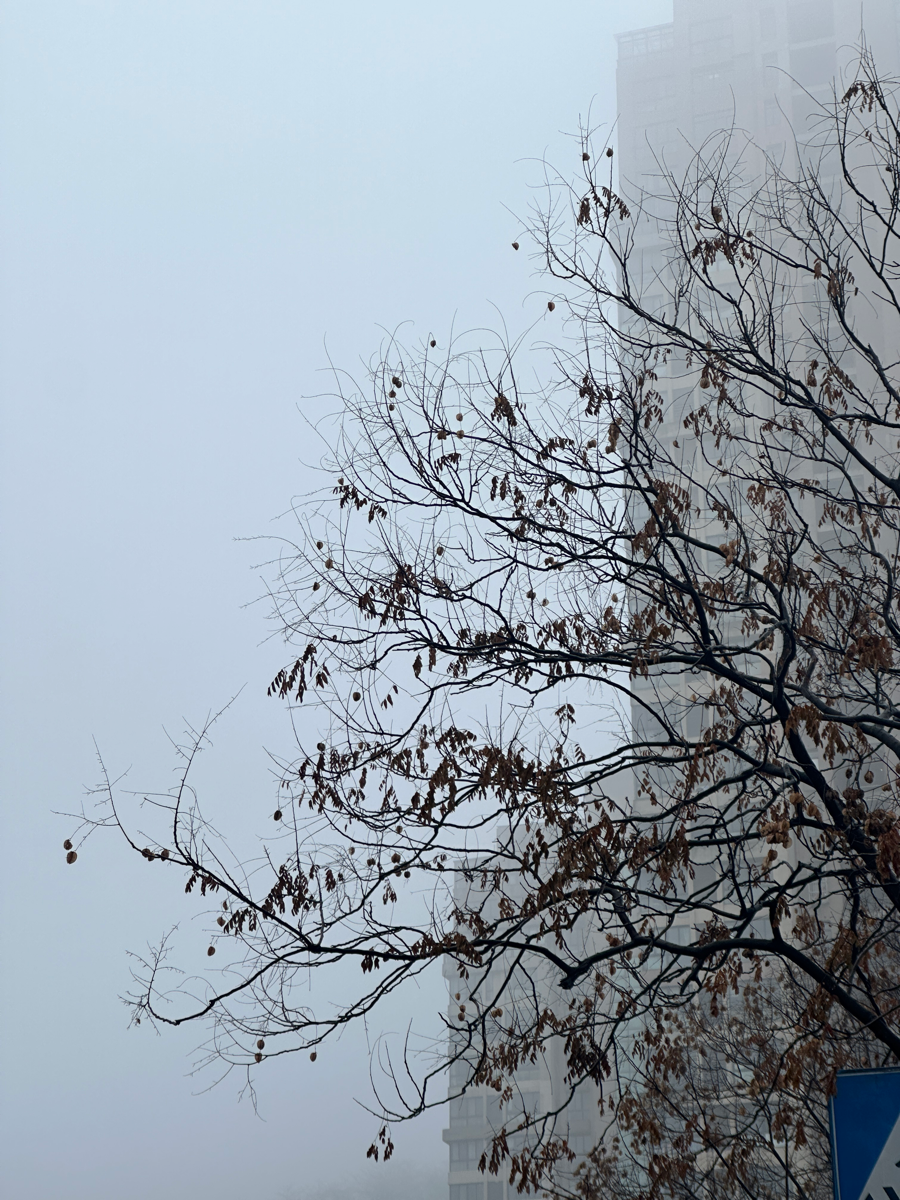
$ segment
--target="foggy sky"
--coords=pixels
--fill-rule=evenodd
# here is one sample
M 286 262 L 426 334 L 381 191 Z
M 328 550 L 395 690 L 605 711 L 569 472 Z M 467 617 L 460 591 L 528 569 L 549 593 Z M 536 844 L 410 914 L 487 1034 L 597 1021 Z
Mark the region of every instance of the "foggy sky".
M 510 249 L 547 159 L 576 170 L 578 118 L 614 119 L 615 31 L 670 19 L 670 0 L 315 3 L 295 0 L 6 0 L 0 11 L 0 376 L 4 413 L 2 448 L 2 1032 L 1 1185 L 15 1200 L 198 1200 L 356 1200 L 367 1196 L 438 1200 L 447 1190 L 441 1115 L 396 1133 L 397 1162 L 385 1171 L 364 1161 L 374 1122 L 352 1099 L 368 1097 L 368 1054 L 362 1033 L 322 1051 L 315 1067 L 299 1057 L 258 1073 L 260 1115 L 238 1097 L 239 1081 L 188 1076 L 202 1030 L 130 1031 L 118 996 L 129 987 L 128 957 L 177 920 L 189 931 L 194 913 L 172 880 L 142 871 L 112 838 L 93 838 L 68 868 L 61 845 L 72 825 L 52 813 L 74 809 L 98 776 L 92 738 L 127 790 L 167 787 L 174 762 L 168 740 L 247 686 L 221 725 L 200 770 L 206 808 L 222 824 L 270 820 L 273 790 L 267 751 L 290 747 L 286 713 L 264 690 L 286 655 L 253 600 L 261 594 L 259 544 L 233 540 L 266 533 L 295 496 L 313 486 L 317 451 L 307 426 L 324 413 L 328 360 L 354 371 L 402 321 L 415 335 L 498 323 L 498 308 L 516 331 L 545 308 L 533 262 Z M 443 984 L 438 973 L 417 1002 L 424 1013 L 443 1005 Z M 391 1010 L 373 1037 L 405 1017 Z

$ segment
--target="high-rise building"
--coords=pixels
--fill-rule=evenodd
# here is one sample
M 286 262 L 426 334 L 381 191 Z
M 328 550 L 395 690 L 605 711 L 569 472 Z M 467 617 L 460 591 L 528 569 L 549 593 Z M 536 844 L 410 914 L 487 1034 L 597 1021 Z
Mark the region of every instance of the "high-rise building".
M 883 77 L 900 75 L 900 0 L 742 0 L 674 0 L 672 22 L 619 34 L 617 156 L 621 190 L 630 197 L 638 190 L 655 191 L 654 179 L 669 171 L 677 178 L 708 140 L 732 129 L 731 155 L 750 174 L 764 174 L 767 157 L 790 170 L 796 159 L 795 137 L 804 141 L 817 103 L 827 102 L 856 56 L 863 35 Z M 449 1149 L 450 1200 L 511 1200 L 504 1174 L 484 1176 L 477 1167 L 494 1131 L 509 1121 L 510 1108 L 500 1109 L 496 1094 L 481 1086 L 460 1091 L 467 1078 L 466 1062 L 459 1061 L 450 1071 L 449 1127 L 443 1133 Z M 548 1111 L 567 1098 L 561 1047 L 515 1072 L 516 1101 L 520 1111 Z M 666 276 L 666 249 L 650 204 L 646 218 L 634 226 L 634 262 L 640 262 L 645 309 L 653 310 L 653 280 Z M 595 1095 L 585 1086 L 567 1107 L 561 1120 L 575 1154 L 588 1152 L 600 1135 Z M 671 412 L 677 413 L 693 383 L 661 370 L 658 388 Z M 685 736 L 696 739 L 702 714 L 697 705 L 683 704 Z M 634 681 L 652 709 L 654 678 Z M 452 997 L 461 985 L 455 976 L 447 976 Z M 448 1012 L 451 1022 L 461 1000 L 451 1001 Z
M 475 1041 L 469 1048 L 462 1039 L 456 1044 L 451 1033 L 451 1052 L 459 1055 L 449 1068 L 449 1126 L 442 1135 L 449 1148 L 450 1200 L 510 1200 L 518 1194 L 515 1186 L 508 1185 L 509 1161 L 496 1175 L 479 1173 L 479 1161 L 501 1127 L 511 1131 L 508 1141 L 510 1152 L 517 1153 L 534 1132 L 516 1130 L 522 1116 L 560 1111 L 553 1125 L 554 1134 L 565 1137 L 574 1155 L 585 1155 L 601 1137 L 596 1088 L 587 1083 L 574 1092 L 566 1083 L 563 1037 L 546 1038 L 540 1053 L 520 1063 L 510 1079 L 512 1096 L 503 1096 L 485 1085 L 466 1086 L 472 1064 L 477 1062 L 480 1047 Z M 447 1018 L 451 1028 L 461 1003 L 480 1010 L 499 1000 L 509 1021 L 523 996 L 530 1012 L 532 987 L 540 994 L 541 1004 L 564 1014 L 570 996 L 559 991 L 558 975 L 537 956 L 515 963 L 522 956 L 511 953 L 496 960 L 487 971 L 473 971 L 470 978 L 460 978 L 455 962 L 445 959 L 444 972 L 450 993 Z M 454 892 L 459 906 L 480 911 L 487 921 L 498 918 L 497 896 L 479 889 L 477 872 L 457 871 Z M 587 945 L 592 933 L 585 929 L 586 950 L 597 948 Z
M 618 35 L 617 104 L 617 157 L 620 191 L 630 200 L 642 195 L 641 215 L 629 231 L 634 239 L 629 264 L 646 312 L 664 311 L 672 296 L 667 234 L 656 217 L 672 210 L 654 197 L 669 195 L 699 158 L 714 156 L 729 140 L 723 163 L 739 170 L 748 187 L 763 179 L 773 162 L 790 175 L 815 139 L 817 123 L 836 93 L 839 98 L 849 82 L 863 43 L 870 49 L 883 79 L 900 76 L 900 0 L 745 0 L 741 5 L 715 0 L 673 0 L 673 22 Z M 638 736 L 652 738 L 660 731 L 651 713 L 662 707 L 691 743 L 699 738 L 704 714 L 685 689 L 689 680 L 661 680 L 652 674 L 634 680 L 633 725 Z M 691 404 L 699 376 L 676 361 L 656 368 L 664 418 L 660 436 L 687 442 L 681 420 Z M 887 326 L 873 310 L 865 334 L 877 348 Z M 695 482 L 703 482 L 704 463 L 695 464 Z M 782 319 L 799 321 L 799 308 Z M 835 164 L 822 163 L 823 178 Z
M 672 23 L 623 33 L 618 38 L 618 155 L 620 178 L 647 187 L 662 161 L 675 170 L 709 137 L 733 125 L 776 160 L 791 152 L 794 130 L 803 132 L 815 102 L 827 99 L 839 75 L 853 60 L 863 33 L 883 74 L 895 75 L 900 61 L 900 4 L 893 0 L 747 0 L 740 4 L 711 0 L 674 0 Z

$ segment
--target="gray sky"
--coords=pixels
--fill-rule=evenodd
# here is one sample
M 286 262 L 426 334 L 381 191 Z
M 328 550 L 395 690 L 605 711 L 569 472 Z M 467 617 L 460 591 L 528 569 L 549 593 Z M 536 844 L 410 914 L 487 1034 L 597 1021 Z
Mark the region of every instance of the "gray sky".
M 129 1032 L 118 995 L 128 987 L 127 949 L 139 950 L 175 919 L 190 927 L 193 909 L 108 840 L 94 839 L 69 869 L 60 846 L 70 827 L 51 812 L 74 808 L 97 775 L 92 738 L 134 789 L 167 786 L 172 760 L 167 739 L 247 684 L 201 768 L 207 807 L 219 819 L 270 818 L 273 794 L 264 749 L 289 745 L 285 713 L 264 691 L 284 654 L 267 636 L 253 564 L 262 552 L 234 537 L 265 533 L 293 496 L 310 488 L 308 418 L 321 414 L 328 356 L 351 370 L 377 349 L 382 332 L 410 319 L 414 335 L 497 323 L 496 304 L 515 330 L 537 318 L 543 305 L 531 262 L 509 248 L 540 179 L 539 157 L 575 169 L 578 115 L 614 118 L 615 31 L 669 19 L 671 0 L 313 3 L 291 0 L 5 0 L 0 11 L 0 386 L 2 390 L 2 831 L 2 1089 L 0 1183 L 15 1200 L 152 1200 L 402 1197 L 429 1200 L 447 1177 L 440 1116 L 398 1133 L 398 1166 L 374 1179 L 363 1155 L 373 1124 L 352 1102 L 367 1093 L 366 1041 L 358 1035 L 308 1061 L 279 1063 L 259 1078 L 260 1120 L 230 1080 L 205 1095 L 187 1072 L 201 1031 Z M 424 1012 L 443 1001 L 439 977 L 418 1001 Z M 401 1011 L 386 1014 L 384 1028 L 402 1027 Z

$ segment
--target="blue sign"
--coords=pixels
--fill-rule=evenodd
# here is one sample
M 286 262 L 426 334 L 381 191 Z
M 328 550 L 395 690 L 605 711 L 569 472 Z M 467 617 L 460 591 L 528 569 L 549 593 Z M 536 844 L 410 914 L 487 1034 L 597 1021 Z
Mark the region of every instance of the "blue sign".
M 837 1074 L 837 1090 L 830 1102 L 831 1145 L 835 1200 L 900 1200 L 900 1067 L 873 1070 L 843 1071 Z

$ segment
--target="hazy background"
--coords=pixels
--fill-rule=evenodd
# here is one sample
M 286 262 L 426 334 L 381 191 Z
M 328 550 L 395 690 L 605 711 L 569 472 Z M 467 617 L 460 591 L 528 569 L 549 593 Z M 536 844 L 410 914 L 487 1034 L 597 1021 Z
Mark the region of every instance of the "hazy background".
M 4 0 L 0 10 L 0 384 L 2 388 L 2 867 L 2 1089 L 0 1186 L 15 1200 L 139 1200 L 418 1197 L 447 1194 L 441 1115 L 397 1132 L 397 1166 L 373 1168 L 363 1157 L 374 1125 L 352 1100 L 368 1093 L 368 1054 L 361 1034 L 321 1053 L 315 1067 L 300 1058 L 258 1073 L 260 1116 L 238 1098 L 236 1081 L 199 1095 L 212 1079 L 187 1076 L 201 1031 L 126 1031 L 127 954 L 194 910 L 151 869 L 146 873 L 110 839 L 92 839 L 70 869 L 60 846 L 71 826 L 51 813 L 74 808 L 98 776 L 92 737 L 115 773 L 130 768 L 125 787 L 167 787 L 173 762 L 167 739 L 248 684 L 218 732 L 201 774 L 207 806 L 223 824 L 270 821 L 273 793 L 265 750 L 289 745 L 284 711 L 264 690 L 283 658 L 257 605 L 260 549 L 233 539 L 266 532 L 293 497 L 315 484 L 306 465 L 318 457 L 303 418 L 321 415 L 328 357 L 353 370 L 376 349 L 383 331 L 411 319 L 413 336 L 497 323 L 496 304 L 516 330 L 542 314 L 532 262 L 509 248 L 541 178 L 540 157 L 576 169 L 578 115 L 614 119 L 615 31 L 670 19 L 670 0 L 315 3 L 262 0 Z M 424 1014 L 444 1001 L 438 975 L 419 1001 Z

